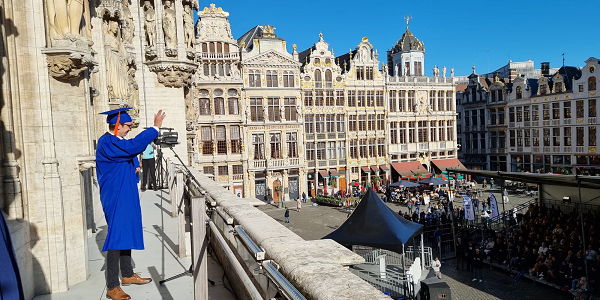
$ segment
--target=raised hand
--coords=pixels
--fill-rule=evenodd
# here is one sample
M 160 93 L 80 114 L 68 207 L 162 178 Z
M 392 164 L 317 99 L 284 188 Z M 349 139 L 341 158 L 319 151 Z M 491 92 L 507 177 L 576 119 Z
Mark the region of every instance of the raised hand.
M 154 115 L 154 126 L 159 128 L 162 127 L 162 123 L 166 115 L 162 110 L 159 110 L 157 114 Z

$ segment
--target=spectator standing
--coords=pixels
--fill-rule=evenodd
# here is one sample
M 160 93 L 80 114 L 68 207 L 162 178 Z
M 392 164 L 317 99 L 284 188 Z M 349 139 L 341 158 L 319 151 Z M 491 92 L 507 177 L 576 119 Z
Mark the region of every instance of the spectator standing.
M 148 189 L 152 188 L 155 191 L 157 191 L 156 178 L 156 173 L 155 164 L 156 166 L 154 150 L 156 149 L 156 145 L 152 141 L 142 153 L 142 179 L 141 190 L 145 191 L 147 186 Z
M 305 192 L 303 192 L 302 195 L 302 200 L 305 204 L 307 201 L 307 197 Z
M 300 199 L 295 200 L 297 201 L 297 210 L 299 213 L 302 207 L 302 203 Z
M 482 282 L 483 277 L 482 272 L 483 265 L 482 261 L 484 256 L 483 252 L 481 252 L 479 248 L 476 248 L 475 251 L 472 256 L 472 261 L 474 277 L 471 281 L 477 281 Z
M 289 210 L 287 207 L 284 214 L 285 222 L 285 223 L 289 223 Z
M 465 248 L 462 241 L 462 238 L 458 237 L 456 245 L 456 270 L 458 270 L 460 264 L 461 270 L 464 270 L 465 254 Z
M 437 278 L 440 279 L 441 279 L 441 273 L 440 269 L 441 267 L 441 263 L 438 258 L 439 257 L 435 257 L 434 261 L 432 263 L 432 267 L 434 271 Z

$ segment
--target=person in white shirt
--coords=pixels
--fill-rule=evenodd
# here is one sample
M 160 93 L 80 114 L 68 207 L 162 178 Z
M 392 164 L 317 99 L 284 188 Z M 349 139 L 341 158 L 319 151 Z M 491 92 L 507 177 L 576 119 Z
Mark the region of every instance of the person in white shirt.
M 435 257 L 434 261 L 432 261 L 432 267 L 438 279 L 441 279 L 441 274 L 440 270 L 441 266 L 441 262 L 439 261 L 438 257 Z

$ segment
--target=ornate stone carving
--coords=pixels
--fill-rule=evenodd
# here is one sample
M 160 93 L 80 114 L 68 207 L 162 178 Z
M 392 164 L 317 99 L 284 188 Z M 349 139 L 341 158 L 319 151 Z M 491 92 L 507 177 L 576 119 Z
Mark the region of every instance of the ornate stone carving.
M 121 24 L 122 26 L 121 30 L 123 42 L 126 44 L 131 44 L 133 39 L 134 35 L 135 28 L 133 20 L 129 7 L 129 0 L 123 0 L 122 4 L 124 17 Z M 77 2 L 72 0 L 71 0 L 70 2 Z
M 106 68 L 106 81 L 108 92 L 108 97 L 110 102 L 123 102 L 130 103 L 132 93 L 129 86 L 128 77 L 124 74 L 129 74 L 128 70 L 130 64 L 134 63 L 134 59 L 130 54 L 126 52 L 119 34 L 119 24 L 113 20 L 106 20 L 103 25 L 105 29 L 104 39 Z
M 163 20 L 162 24 L 163 26 L 163 31 L 164 35 L 165 45 L 167 49 L 174 49 L 177 47 L 176 30 L 176 15 L 175 11 L 172 7 L 172 1 L 166 0 L 164 3 Z
M 169 57 L 177 57 L 178 53 L 177 49 L 172 48 L 169 48 L 165 49 L 165 55 Z
M 195 48 L 194 47 L 195 40 L 194 29 L 193 10 L 191 6 L 192 5 L 184 5 L 183 21 L 184 27 L 184 38 L 185 44 L 187 48 L 191 49 Z
M 145 55 L 147 60 L 153 60 L 157 57 L 157 53 L 155 49 L 154 48 L 146 47 L 145 50 Z
M 63 39 L 82 38 L 81 30 L 85 29 L 87 38 L 91 37 L 89 5 L 88 0 L 73 1 L 61 0 L 45 0 L 48 24 L 48 34 L 51 39 Z
M 147 47 L 151 49 L 156 46 L 156 21 L 155 10 L 153 6 L 153 2 L 146 0 L 144 3 L 143 7 L 145 15 L 144 23 L 145 33 L 145 39 Z M 148 52 L 148 49 L 145 51 Z
M 155 65 L 151 65 L 149 69 L 157 74 L 159 84 L 160 83 L 167 87 L 175 87 L 177 88 L 189 85 L 190 84 L 192 75 L 195 71 L 197 67 L 190 65 L 166 64 L 159 64 Z
M 91 72 L 96 72 L 97 62 L 94 61 L 90 53 L 76 52 L 45 52 L 47 55 L 47 63 L 50 75 L 59 80 L 69 81 L 81 77 L 84 71 L 89 68 Z

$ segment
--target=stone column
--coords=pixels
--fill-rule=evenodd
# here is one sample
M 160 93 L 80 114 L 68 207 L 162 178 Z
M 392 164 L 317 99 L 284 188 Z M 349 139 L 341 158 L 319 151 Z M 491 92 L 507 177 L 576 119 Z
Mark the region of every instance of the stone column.
M 307 181 L 306 177 L 307 175 L 307 171 L 306 169 L 301 167 L 299 171 L 299 195 L 301 196 L 303 192 L 306 193 L 306 194 L 308 198 L 309 193 L 307 185 Z
M 285 169 L 283 171 L 283 176 L 282 183 L 281 183 L 284 189 L 282 195 L 282 197 L 284 201 L 288 201 L 290 200 L 289 193 L 289 176 L 288 171 L 289 170 Z

